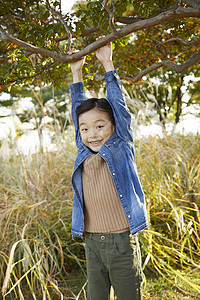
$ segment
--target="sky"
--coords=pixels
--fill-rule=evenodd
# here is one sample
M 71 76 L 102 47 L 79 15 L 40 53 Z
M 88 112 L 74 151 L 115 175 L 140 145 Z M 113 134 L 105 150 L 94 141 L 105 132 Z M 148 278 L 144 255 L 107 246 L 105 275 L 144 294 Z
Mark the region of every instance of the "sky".
M 69 12 L 75 2 L 75 0 L 61 0 L 61 8 L 63 13 L 65 13 Z

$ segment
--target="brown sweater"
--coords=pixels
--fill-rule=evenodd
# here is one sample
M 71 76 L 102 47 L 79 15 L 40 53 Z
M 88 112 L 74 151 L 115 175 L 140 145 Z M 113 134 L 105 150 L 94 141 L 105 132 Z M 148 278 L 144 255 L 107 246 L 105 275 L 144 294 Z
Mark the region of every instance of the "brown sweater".
M 115 188 L 114 183 L 107 164 L 98 154 L 95 154 L 90 156 L 84 161 L 83 166 L 82 178 L 83 182 L 84 206 L 85 224 L 85 232 L 95 232 L 104 233 L 119 232 L 123 231 L 128 230 L 129 226 L 127 219 L 120 201 Z

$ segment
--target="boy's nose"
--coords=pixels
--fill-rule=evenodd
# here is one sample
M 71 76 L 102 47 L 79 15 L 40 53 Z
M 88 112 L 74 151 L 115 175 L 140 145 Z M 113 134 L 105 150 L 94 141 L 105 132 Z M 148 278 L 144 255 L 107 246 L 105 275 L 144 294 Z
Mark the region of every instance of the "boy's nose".
M 92 138 L 97 136 L 97 131 L 95 129 L 91 129 L 89 132 L 89 137 Z

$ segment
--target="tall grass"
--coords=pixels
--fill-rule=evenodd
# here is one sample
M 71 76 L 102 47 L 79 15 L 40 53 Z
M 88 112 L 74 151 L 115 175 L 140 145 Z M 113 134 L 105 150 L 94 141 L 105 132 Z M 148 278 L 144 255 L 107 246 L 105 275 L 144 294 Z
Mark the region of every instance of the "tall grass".
M 148 140 L 138 142 L 137 147 L 137 162 L 139 166 L 140 176 L 147 200 L 148 215 L 151 222 L 149 229 L 144 232 L 141 236 L 142 247 L 145 254 L 144 267 L 148 271 L 152 273 L 157 273 L 165 277 L 175 286 L 186 293 L 190 291 L 194 295 L 200 294 L 200 275 L 200 255 L 200 216 L 199 212 L 200 202 L 200 150 L 199 146 L 200 142 L 200 136 L 189 136 L 185 137 L 179 136 L 171 137 L 167 136 L 161 140 L 155 137 Z
M 72 240 L 70 233 L 73 193 L 70 181 L 75 155 L 75 151 L 72 144 L 67 144 L 56 153 L 40 153 L 28 158 L 18 156 L 6 163 L 2 160 L 0 166 L 0 199 L 1 203 L 0 218 L 0 278 L 4 299 L 24 299 L 31 296 L 35 299 L 39 298 L 44 299 L 86 299 L 85 290 L 85 285 L 81 284 L 79 288 L 72 281 L 72 275 L 79 277 L 86 283 L 83 241 L 76 242 Z M 140 177 L 146 196 L 148 213 L 151 224 L 140 236 L 143 258 L 143 265 L 146 276 L 150 273 L 163 276 L 175 286 L 185 293 L 200 294 L 199 279 L 198 275 L 200 266 L 200 235 L 199 212 L 200 198 L 199 194 L 200 186 L 200 150 L 199 146 L 200 136 L 191 136 L 185 137 L 177 136 L 174 138 L 168 137 L 164 139 L 152 138 L 136 142 L 136 153 L 138 169 Z
M 75 247 L 70 235 L 71 216 L 73 193 L 70 181 L 75 154 L 71 149 L 71 145 L 66 145 L 66 149 L 61 152 L 53 153 L 42 153 L 33 155 L 30 160 L 21 156 L 7 163 L 1 162 L 0 187 L 1 202 L 0 221 L 0 242 L 1 246 L 0 255 L 0 278 L 3 283 L 2 289 L 2 293 L 6 299 L 20 297 L 20 299 L 31 295 L 35 299 L 40 296 L 44 299 L 50 299 L 54 297 L 61 300 L 64 296 L 64 293 L 75 300 L 75 295 L 68 285 L 69 275 L 73 268 L 79 265 L 84 275 L 84 270 L 74 251 L 70 250 Z

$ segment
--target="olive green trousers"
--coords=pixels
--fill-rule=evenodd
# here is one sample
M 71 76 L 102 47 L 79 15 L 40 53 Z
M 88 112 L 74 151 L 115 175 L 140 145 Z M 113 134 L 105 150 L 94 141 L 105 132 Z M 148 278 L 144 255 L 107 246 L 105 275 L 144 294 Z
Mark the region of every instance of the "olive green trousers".
M 88 283 L 88 300 L 108 300 L 110 297 L 110 288 L 113 287 L 116 296 L 118 300 L 142 300 L 142 295 L 143 279 L 142 275 L 141 258 L 140 248 L 137 234 L 132 236 L 129 231 L 119 233 L 85 233 L 85 247 L 87 267 Z

